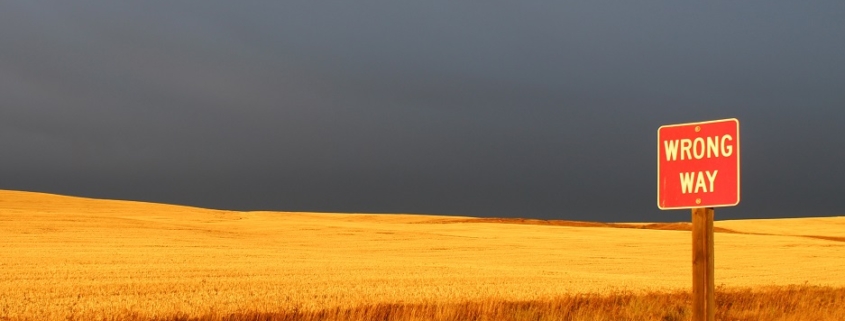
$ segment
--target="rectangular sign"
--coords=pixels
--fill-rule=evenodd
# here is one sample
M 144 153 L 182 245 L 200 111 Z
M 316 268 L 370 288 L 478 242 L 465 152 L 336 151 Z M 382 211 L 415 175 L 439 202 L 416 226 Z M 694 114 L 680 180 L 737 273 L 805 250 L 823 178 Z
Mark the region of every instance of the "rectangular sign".
M 712 121 L 661 126 L 658 130 L 658 207 L 663 210 L 674 209 L 719 207 L 736 206 L 740 200 L 740 155 L 739 122 L 736 118 Z

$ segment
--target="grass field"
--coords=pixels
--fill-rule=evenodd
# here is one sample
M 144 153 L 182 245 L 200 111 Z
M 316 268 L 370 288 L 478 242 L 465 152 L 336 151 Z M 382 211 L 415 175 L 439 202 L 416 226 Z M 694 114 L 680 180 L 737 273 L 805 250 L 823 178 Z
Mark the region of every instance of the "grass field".
M 549 320 L 688 319 L 688 293 L 691 282 L 690 234 L 685 224 L 617 224 L 409 215 L 384 215 L 222 211 L 138 202 L 99 200 L 15 191 L 0 192 L 0 320 L 192 320 L 360 320 Z M 716 279 L 721 317 L 742 320 L 836 320 L 845 305 L 845 217 L 716 222 Z M 681 221 L 689 220 L 689 214 L 676 213 Z

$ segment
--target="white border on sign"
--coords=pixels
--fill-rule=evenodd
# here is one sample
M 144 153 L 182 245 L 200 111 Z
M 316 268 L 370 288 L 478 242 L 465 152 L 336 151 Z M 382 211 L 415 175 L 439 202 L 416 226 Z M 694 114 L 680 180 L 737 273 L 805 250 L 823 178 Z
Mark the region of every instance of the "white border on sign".
M 728 118 L 724 119 L 707 121 L 665 125 L 659 127 L 657 131 L 657 193 L 657 205 L 660 210 L 687 209 L 698 208 L 697 206 L 669 207 L 662 207 L 660 204 L 660 131 L 664 128 L 685 126 L 715 123 L 732 121 L 736 123 L 737 140 L 736 138 L 737 156 L 737 198 L 735 203 L 731 204 L 723 204 L 709 205 L 706 207 L 729 207 L 738 205 L 741 199 L 741 191 L 740 187 L 741 175 L 741 160 L 740 146 L 741 142 L 740 136 L 739 121 L 737 118 Z

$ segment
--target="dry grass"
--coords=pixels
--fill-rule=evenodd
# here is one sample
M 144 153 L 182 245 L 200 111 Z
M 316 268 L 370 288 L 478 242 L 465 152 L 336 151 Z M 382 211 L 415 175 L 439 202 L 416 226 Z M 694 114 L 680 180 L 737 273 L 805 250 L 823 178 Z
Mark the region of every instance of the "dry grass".
M 661 319 L 687 315 L 686 292 L 690 284 L 690 234 L 681 227 L 634 224 L 628 228 L 617 226 L 568 226 L 564 224 L 507 224 L 466 217 L 256 212 L 235 212 L 133 202 L 96 200 L 23 192 L 0 191 L 0 314 L 0 320 L 190 320 L 331 319 L 332 315 L 347 316 L 346 320 L 372 319 L 405 320 L 485 320 L 602 319 Z M 716 282 L 723 285 L 718 299 L 729 319 L 803 320 L 795 315 L 806 314 L 814 321 L 840 312 L 845 283 L 845 243 L 841 242 L 844 218 L 716 222 L 730 232 L 716 235 Z M 683 221 L 689 213 L 671 213 Z
M 317 310 L 307 310 L 294 308 L 277 312 L 253 311 L 246 310 L 230 314 L 210 313 L 199 315 L 176 312 L 168 316 L 151 317 L 139 312 L 128 311 L 110 316 L 103 319 L 135 321 L 352 321 L 366 320 L 421 321 L 427 320 L 460 321 L 539 321 L 581 320 L 585 321 L 618 320 L 657 320 L 662 321 L 687 320 L 691 318 L 691 296 L 688 292 L 616 293 L 603 295 L 589 294 L 569 295 L 548 300 L 520 301 L 498 301 L 464 302 L 429 304 L 382 303 L 350 307 L 339 307 Z M 755 321 L 766 320 L 794 321 L 803 320 L 841 320 L 845 313 L 845 289 L 808 286 L 790 286 L 786 287 L 769 287 L 761 290 L 741 289 L 717 289 L 717 320 Z M 94 320 L 104 316 L 95 314 L 76 314 L 67 316 L 67 320 Z

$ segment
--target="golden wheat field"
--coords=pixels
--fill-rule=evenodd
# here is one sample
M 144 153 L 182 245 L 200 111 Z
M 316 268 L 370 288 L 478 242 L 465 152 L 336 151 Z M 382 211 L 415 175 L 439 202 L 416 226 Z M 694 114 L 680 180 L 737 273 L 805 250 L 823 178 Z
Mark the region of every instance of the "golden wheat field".
M 604 308 L 628 304 L 649 296 L 684 304 L 691 282 L 691 235 L 684 224 L 615 224 L 390 214 L 386 215 L 227 211 L 126 201 L 102 200 L 15 191 L 0 192 L 0 320 L 268 320 L 343 319 L 393 319 L 388 314 L 410 309 L 407 320 L 442 319 L 454 309 L 498 309 L 525 310 L 526 319 L 545 320 L 530 315 L 543 307 L 561 310 L 561 304 L 590 305 L 577 300 L 604 301 Z M 733 296 L 771 290 L 804 303 L 805 308 L 845 305 L 845 217 L 717 221 L 715 239 L 716 285 Z M 675 211 L 678 221 L 689 221 L 689 213 Z M 540 302 L 532 308 L 520 309 L 520 302 Z M 412 315 L 429 308 L 428 317 Z M 808 293 L 813 301 L 804 302 L 801 293 Z M 828 318 L 842 309 L 822 315 Z M 679 319 L 687 314 L 676 310 Z

